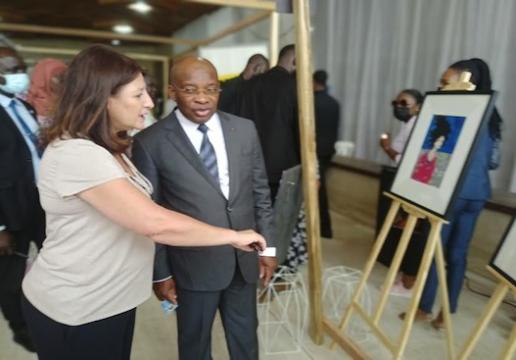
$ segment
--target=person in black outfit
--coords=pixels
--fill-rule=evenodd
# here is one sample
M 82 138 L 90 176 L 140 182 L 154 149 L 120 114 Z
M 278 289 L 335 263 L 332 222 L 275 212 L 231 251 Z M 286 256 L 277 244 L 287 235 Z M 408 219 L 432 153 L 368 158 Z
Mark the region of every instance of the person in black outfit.
M 243 83 L 258 75 L 262 74 L 269 69 L 269 62 L 267 58 L 261 54 L 254 54 L 249 59 L 242 73 L 238 76 L 222 82 L 220 84 L 222 91 L 219 98 L 218 106 L 219 110 L 233 114 L 236 114 L 237 110 L 237 100 L 241 90 Z
M 243 84 L 240 98 L 238 102 L 236 115 L 250 119 L 255 123 L 262 147 L 271 193 L 271 198 L 274 203 L 282 172 L 300 163 L 299 132 L 297 116 L 296 83 L 293 74 L 295 70 L 295 47 L 291 44 L 282 48 L 279 54 L 278 65 L 272 68 L 263 74 L 256 76 Z
M 0 47 L 0 307 L 14 335 L 13 340 L 29 351 L 34 352 L 34 347 L 28 333 L 21 309 L 21 285 L 25 270 L 30 240 L 40 245 L 44 236 L 44 214 L 41 208 L 35 178 L 41 152 L 38 144 L 37 133 L 38 126 L 34 109 L 24 101 L 14 96 L 28 89 L 29 81 L 23 60 L 12 48 Z
M 332 238 L 333 235 L 328 207 L 326 184 L 326 172 L 331 162 L 331 160 L 335 152 L 334 145 L 337 140 L 337 135 L 339 124 L 340 110 L 340 106 L 337 100 L 327 93 L 327 72 L 323 70 L 317 70 L 313 75 L 314 96 L 316 141 L 316 148 L 319 165 L 320 180 L 319 195 L 319 207 L 321 236 L 327 238 Z

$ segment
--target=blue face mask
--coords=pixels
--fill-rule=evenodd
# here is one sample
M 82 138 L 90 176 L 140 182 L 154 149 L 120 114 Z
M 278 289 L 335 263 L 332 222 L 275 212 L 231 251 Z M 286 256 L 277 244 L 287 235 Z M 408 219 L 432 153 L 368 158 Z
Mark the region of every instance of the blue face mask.
M 5 84 L 0 85 L 0 89 L 10 94 L 20 94 L 25 92 L 28 90 L 30 82 L 29 76 L 25 73 L 17 73 L 13 74 L 7 74 L 1 75 L 5 80 Z

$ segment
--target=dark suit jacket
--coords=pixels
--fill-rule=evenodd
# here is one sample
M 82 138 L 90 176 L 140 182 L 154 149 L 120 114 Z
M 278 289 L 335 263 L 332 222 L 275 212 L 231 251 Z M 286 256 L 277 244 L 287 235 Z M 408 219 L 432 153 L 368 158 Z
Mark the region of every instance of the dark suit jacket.
M 243 79 L 242 74 L 238 76 L 222 82 L 220 84 L 222 91 L 220 95 L 218 106 L 219 110 L 232 114 L 237 114 L 237 99 L 242 86 L 245 80 Z
M 34 175 L 31 153 L 22 135 L 4 108 L 0 105 L 0 225 L 5 225 L 8 231 L 24 236 L 16 236 L 17 250 L 23 252 L 27 250 L 29 241 L 33 240 L 40 246 L 44 236 L 44 214 L 41 208 Z M 25 101 L 24 104 L 32 115 L 36 118 L 35 111 Z
M 314 96 L 315 120 L 316 134 L 317 156 L 319 159 L 324 158 L 330 158 L 335 152 L 334 145 L 337 140 L 340 111 L 340 106 L 338 102 L 324 90 L 322 91 L 315 91 Z
M 287 72 L 283 67 L 276 66 L 265 73 L 257 76 L 243 83 L 238 100 L 238 115 L 250 119 L 255 123 L 263 149 L 268 178 L 271 184 L 279 184 L 283 171 L 300 163 L 299 134 L 297 115 L 297 102 L 295 77 Z
M 267 238 L 268 246 L 275 246 L 270 235 L 272 214 L 268 184 L 261 149 L 255 128 L 251 121 L 218 111 L 223 132 L 228 156 L 230 181 L 229 199 L 225 198 L 218 185 L 208 172 L 173 112 L 173 113 L 135 136 L 133 147 L 133 161 L 140 171 L 150 180 L 154 187 L 154 199 L 163 206 L 216 226 L 238 230 L 255 229 Z M 237 261 L 245 280 L 249 283 L 255 283 L 258 278 L 258 257 L 256 253 L 236 250 L 230 246 L 198 247 L 170 247 L 158 245 L 156 254 L 154 278 L 158 280 L 173 274 L 178 285 L 185 289 L 200 291 L 216 291 L 226 288 L 233 278 Z

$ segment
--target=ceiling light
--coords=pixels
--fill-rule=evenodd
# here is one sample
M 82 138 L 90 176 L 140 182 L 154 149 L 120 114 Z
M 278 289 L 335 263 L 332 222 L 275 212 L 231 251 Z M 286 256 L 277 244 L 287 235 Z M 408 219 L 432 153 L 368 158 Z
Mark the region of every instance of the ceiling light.
M 114 26 L 113 27 L 113 31 L 122 34 L 128 34 L 133 32 L 134 30 L 132 26 L 125 24 L 119 24 Z
M 121 41 L 120 43 L 120 40 L 116 39 L 113 39 L 111 42 L 111 43 L 113 46 L 117 46 L 120 45 Z
M 130 9 L 140 13 L 146 14 L 152 10 L 152 6 L 143 1 L 140 1 L 133 3 L 127 7 L 131 8 Z

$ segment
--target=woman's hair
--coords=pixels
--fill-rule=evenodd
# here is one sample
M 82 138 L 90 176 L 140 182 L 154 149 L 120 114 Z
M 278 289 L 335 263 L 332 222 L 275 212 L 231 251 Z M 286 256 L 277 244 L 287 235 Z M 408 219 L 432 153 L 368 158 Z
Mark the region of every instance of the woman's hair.
M 130 139 L 125 131 L 114 133 L 107 109 L 108 97 L 115 95 L 125 85 L 131 82 L 143 71 L 135 61 L 126 56 L 119 53 L 104 45 L 92 45 L 80 52 L 72 61 L 66 73 L 56 107 L 53 124 L 43 132 L 42 140 L 44 145 L 48 145 L 52 141 L 59 138 L 65 137 L 88 139 L 114 153 L 124 152 L 130 144 Z
M 424 97 L 418 90 L 414 89 L 405 89 L 401 91 L 402 94 L 406 94 L 410 96 L 415 100 L 417 105 L 421 105 L 423 101 Z
M 451 131 L 450 123 L 446 120 L 446 116 L 440 115 L 435 115 L 435 119 L 436 121 L 435 126 L 431 131 L 430 135 L 431 143 L 433 144 L 439 137 L 444 136 L 446 141 Z
M 486 62 L 478 58 L 473 58 L 468 60 L 463 60 L 456 62 L 449 66 L 449 68 L 456 70 L 460 72 L 467 71 L 471 73 L 471 82 L 476 85 L 476 91 L 492 91 L 492 85 L 490 71 L 489 67 Z M 489 122 L 489 128 L 491 136 L 496 139 L 501 139 L 501 129 L 503 121 L 495 106 Z

